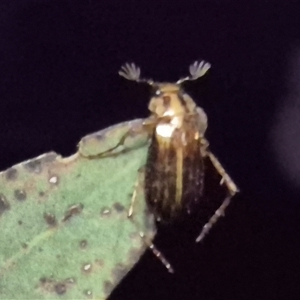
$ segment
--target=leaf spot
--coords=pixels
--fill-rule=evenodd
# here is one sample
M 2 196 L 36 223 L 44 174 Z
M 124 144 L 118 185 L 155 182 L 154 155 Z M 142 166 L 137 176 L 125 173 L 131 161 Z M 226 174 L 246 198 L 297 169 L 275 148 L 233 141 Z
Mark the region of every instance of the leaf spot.
M 122 213 L 125 209 L 125 208 L 121 203 L 117 202 L 113 204 L 114 209 L 119 213 Z
M 33 159 L 35 160 L 30 160 L 30 161 L 25 163 L 24 166 L 24 168 L 28 171 L 33 173 L 40 174 L 42 172 L 42 168 L 41 161 L 38 159 Z
M 55 284 L 55 292 L 59 295 L 65 294 L 67 289 L 65 284 L 63 283 L 59 283 Z
M 87 244 L 88 244 L 87 240 L 81 240 L 79 243 L 80 248 L 82 249 L 86 249 L 87 248 Z
M 92 291 L 90 290 L 84 290 L 83 294 L 89 298 L 90 300 L 93 296 Z
M 48 225 L 52 227 L 56 226 L 57 222 L 55 215 L 50 213 L 45 212 L 43 216 L 44 218 L 44 219 Z
M 5 211 L 10 209 L 10 205 L 7 200 L 5 196 L 2 194 L 0 194 L 0 217 Z
M 16 200 L 21 201 L 27 200 L 26 199 L 26 192 L 23 190 L 18 189 L 14 191 L 14 195 L 16 199 Z
M 72 216 L 80 214 L 82 211 L 84 206 L 82 206 L 84 205 L 80 203 L 78 204 L 72 205 L 66 212 L 64 218 L 61 220 L 64 222 L 70 219 Z
M 9 168 L 5 173 L 5 177 L 8 181 L 13 180 L 15 180 L 16 179 L 18 175 L 18 171 L 14 168 Z
M 56 175 L 52 176 L 49 178 L 49 183 L 55 185 L 57 185 L 59 183 L 59 179 L 58 176 L 54 176 Z
M 88 263 L 86 264 L 84 264 L 81 269 L 83 269 L 81 270 L 85 273 L 91 273 L 92 269 L 92 264 Z
M 100 213 L 102 216 L 106 216 L 111 214 L 111 210 L 107 207 L 103 207 L 100 212 Z

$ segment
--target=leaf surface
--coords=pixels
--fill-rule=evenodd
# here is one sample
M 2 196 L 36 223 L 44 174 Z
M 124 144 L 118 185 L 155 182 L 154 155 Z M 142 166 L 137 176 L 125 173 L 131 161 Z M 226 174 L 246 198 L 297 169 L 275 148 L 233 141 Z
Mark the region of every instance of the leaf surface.
M 128 151 L 121 152 L 101 158 L 91 159 L 84 156 L 103 152 L 116 145 L 127 130 L 141 126 L 141 119 L 129 122 L 122 123 L 83 138 L 79 145 L 79 151 L 71 157 L 63 158 L 53 152 L 47 153 L 38 157 L 16 165 L 0 174 L 0 299 L 106 299 L 113 289 L 134 265 L 146 249 L 145 244 L 139 235 L 139 231 L 144 231 L 150 240 L 154 237 L 155 229 L 153 218 L 147 211 L 142 188 L 138 187 L 138 197 L 134 207 L 133 222 L 127 216 L 135 183 L 138 177 L 138 169 L 145 164 L 147 148 L 145 136 L 132 133 L 125 143 Z

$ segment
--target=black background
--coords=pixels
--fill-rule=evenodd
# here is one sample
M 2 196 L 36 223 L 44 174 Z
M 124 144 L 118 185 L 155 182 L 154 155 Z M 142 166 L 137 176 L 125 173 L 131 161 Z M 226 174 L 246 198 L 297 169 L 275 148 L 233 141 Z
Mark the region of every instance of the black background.
M 0 4 L 0 127 L 0 166 L 2 170 L 14 164 L 52 150 L 66 156 L 75 152 L 77 143 L 83 136 L 119 122 L 148 116 L 147 108 L 149 96 L 148 90 L 143 86 L 125 81 L 116 74 L 123 62 L 132 61 L 140 65 L 144 76 L 163 81 L 174 81 L 187 74 L 189 64 L 198 59 L 206 59 L 213 67 L 206 77 L 188 86 L 188 91 L 209 116 L 208 138 L 212 149 L 243 191 L 233 202 L 225 216 L 202 244 L 195 244 L 194 240 L 200 230 L 199 222 L 193 219 L 183 228 L 174 227 L 160 230 L 156 243 L 171 262 L 176 272 L 171 276 L 156 258 L 149 252 L 113 293 L 110 299 L 200 299 L 204 300 L 231 299 L 299 299 L 300 278 L 299 273 L 300 192 L 280 167 L 280 156 L 276 155 L 280 140 L 273 137 L 274 128 L 279 128 L 275 136 L 280 136 L 280 126 L 276 126 L 277 114 L 288 92 L 291 60 L 297 52 L 300 36 L 299 5 L 280 1 L 152 1 L 24 1 L 2 0 Z

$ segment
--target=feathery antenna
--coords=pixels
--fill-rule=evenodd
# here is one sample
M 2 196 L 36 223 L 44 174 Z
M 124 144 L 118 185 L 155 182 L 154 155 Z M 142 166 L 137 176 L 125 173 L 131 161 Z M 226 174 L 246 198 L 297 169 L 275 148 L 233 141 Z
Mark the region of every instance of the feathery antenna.
M 188 76 L 177 81 L 176 83 L 179 84 L 184 83 L 182 82 L 188 81 L 195 80 L 205 75 L 205 73 L 209 70 L 211 66 L 208 62 L 202 61 L 201 62 L 195 61 L 191 66 L 190 64 L 189 70 L 190 76 Z
M 141 72 L 140 68 L 133 63 L 125 63 L 121 68 L 118 74 L 128 80 L 139 82 L 144 82 L 150 84 L 148 85 L 153 85 L 154 81 L 151 79 L 146 79 L 140 78 Z M 189 71 L 190 75 L 184 78 L 180 79 L 175 83 L 178 84 L 178 85 L 186 81 L 196 80 L 197 79 L 205 75 L 206 72 L 210 69 L 211 65 L 208 63 L 204 61 L 199 62 L 195 61 L 191 66 L 190 64 Z
M 121 76 L 127 79 L 128 80 L 139 82 L 145 82 L 149 84 L 149 85 L 153 85 L 153 80 L 140 78 L 141 71 L 140 68 L 133 63 L 126 63 L 126 64 L 122 66 L 120 71 L 117 73 Z

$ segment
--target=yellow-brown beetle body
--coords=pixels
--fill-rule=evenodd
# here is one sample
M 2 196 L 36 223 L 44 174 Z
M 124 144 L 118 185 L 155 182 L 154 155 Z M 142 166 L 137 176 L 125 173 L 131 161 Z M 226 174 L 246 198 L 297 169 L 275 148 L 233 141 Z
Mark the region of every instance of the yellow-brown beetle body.
M 149 80 L 140 78 L 140 69 L 133 64 L 125 64 L 118 73 L 130 81 L 145 82 L 153 87 L 154 94 L 149 103 L 150 117 L 144 120 L 142 130 L 147 132 L 151 141 L 149 147 L 147 161 L 144 174 L 144 186 L 146 201 L 150 210 L 155 216 L 157 220 L 168 222 L 179 217 L 185 212 L 189 212 L 202 196 L 204 185 L 205 167 L 204 165 L 208 159 L 222 179 L 220 183 L 226 185 L 227 195 L 220 206 L 204 226 L 195 242 L 201 241 L 224 212 L 231 199 L 239 190 L 218 160 L 208 148 L 209 144 L 205 137 L 205 133 L 207 126 L 207 117 L 202 108 L 198 107 L 192 98 L 184 92 L 181 85 L 184 81 L 195 80 L 204 75 L 211 65 L 202 61 L 192 64 L 189 69 L 190 75 L 179 80 L 175 83 L 159 83 Z M 154 244 L 148 242 L 146 236 L 141 232 L 141 236 L 155 255 L 159 258 L 169 271 L 174 272 L 171 266 Z M 138 189 L 135 188 L 127 217 L 132 217 Z M 112 150 L 117 148 L 125 142 L 128 132 L 120 141 Z M 139 185 L 138 179 L 135 187 Z
M 202 196 L 204 171 L 203 156 L 201 152 L 201 143 L 206 128 L 207 120 L 206 116 L 203 110 L 196 107 L 195 103 L 190 96 L 185 93 L 179 85 L 173 84 L 161 84 L 156 87 L 156 94 L 150 101 L 149 108 L 152 113 L 151 118 L 156 125 L 152 132 L 145 172 L 145 191 L 147 203 L 158 219 L 162 220 L 167 222 L 181 215 L 183 211 L 187 211 L 191 210 L 193 204 Z
M 189 69 L 190 75 L 173 83 L 157 83 L 152 80 L 140 79 L 140 69 L 133 64 L 127 64 L 123 66 L 119 74 L 129 80 L 146 83 L 152 86 L 155 92 L 149 103 L 150 117 L 144 121 L 144 129 L 148 131 L 151 141 L 149 148 L 144 181 L 146 200 L 150 209 L 158 219 L 167 222 L 179 217 L 185 211 L 190 211 L 194 203 L 198 201 L 202 195 L 205 172 L 204 167 L 204 158 L 208 158 L 222 178 L 221 184 L 225 184 L 228 190 L 228 196 L 219 208 L 204 227 L 196 241 L 201 240 L 224 211 L 233 195 L 239 190 L 216 158 L 208 148 L 209 144 L 204 135 L 207 127 L 207 117 L 202 108 L 198 107 L 192 98 L 184 92 L 181 85 L 184 81 L 195 80 L 204 75 L 211 65 L 202 61 L 192 64 Z M 132 206 L 129 213 L 132 214 Z

